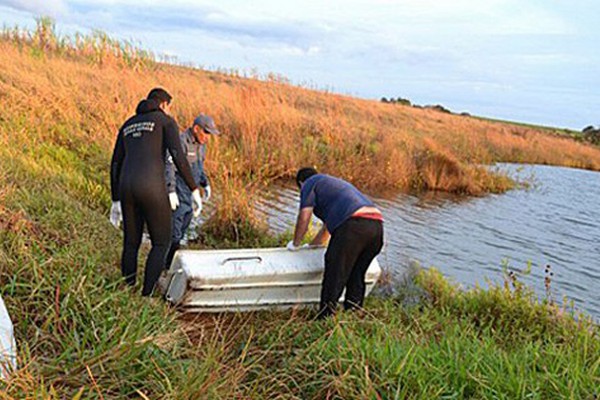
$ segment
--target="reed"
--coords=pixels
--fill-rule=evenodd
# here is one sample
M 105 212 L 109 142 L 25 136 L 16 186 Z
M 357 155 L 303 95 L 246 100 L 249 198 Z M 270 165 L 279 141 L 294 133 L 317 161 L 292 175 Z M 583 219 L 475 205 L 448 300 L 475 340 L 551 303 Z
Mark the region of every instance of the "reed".
M 12 28 L 4 27 L 0 35 L 1 39 L 15 44 L 21 49 L 28 49 L 30 54 L 38 59 L 51 54 L 78 60 L 85 60 L 95 65 L 112 64 L 137 70 L 156 65 L 156 57 L 150 52 L 144 50 L 129 41 L 120 41 L 112 38 L 102 31 L 96 30 L 88 35 L 76 34 L 72 36 L 57 34 L 54 20 L 49 17 L 38 17 L 36 21 L 36 29 L 31 31 L 16 26 Z

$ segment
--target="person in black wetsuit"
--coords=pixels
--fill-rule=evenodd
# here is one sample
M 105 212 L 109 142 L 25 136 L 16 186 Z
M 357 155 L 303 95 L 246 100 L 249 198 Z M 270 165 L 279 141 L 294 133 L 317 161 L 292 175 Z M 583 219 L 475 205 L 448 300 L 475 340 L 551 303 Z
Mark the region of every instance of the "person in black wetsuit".
M 121 265 L 122 274 L 127 284 L 134 285 L 136 281 L 137 259 L 145 222 L 150 234 L 152 246 L 146 262 L 142 296 L 150 296 L 162 271 L 171 240 L 171 209 L 166 188 L 165 173 L 165 159 L 168 150 L 181 176 L 192 192 L 192 200 L 196 211 L 201 209 L 201 198 L 179 139 L 179 130 L 175 121 L 167 114 L 172 97 L 164 89 L 155 88 L 138 104 L 135 115 L 127 120 L 119 131 L 111 162 L 111 192 L 113 204 L 111 211 L 111 221 L 117 228 L 122 214 L 124 229 L 124 241 Z

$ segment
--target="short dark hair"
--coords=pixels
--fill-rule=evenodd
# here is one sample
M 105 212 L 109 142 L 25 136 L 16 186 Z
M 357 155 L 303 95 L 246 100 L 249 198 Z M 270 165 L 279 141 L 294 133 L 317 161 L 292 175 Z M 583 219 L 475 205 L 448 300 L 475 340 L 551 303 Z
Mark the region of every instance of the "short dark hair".
M 300 169 L 299 169 L 296 176 L 296 181 L 299 187 L 301 187 L 301 184 L 314 175 L 318 174 L 317 170 L 311 167 L 305 167 Z
M 160 103 L 165 102 L 170 103 L 172 99 L 172 96 L 165 90 L 159 87 L 152 89 L 148 94 L 147 99 L 153 99 L 159 102 Z

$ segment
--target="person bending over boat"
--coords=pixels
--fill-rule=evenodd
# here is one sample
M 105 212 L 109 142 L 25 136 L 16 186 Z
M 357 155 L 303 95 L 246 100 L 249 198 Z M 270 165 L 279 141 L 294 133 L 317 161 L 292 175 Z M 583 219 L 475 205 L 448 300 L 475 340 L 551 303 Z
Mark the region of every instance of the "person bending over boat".
M 381 251 L 383 244 L 383 218 L 381 213 L 368 198 L 351 184 L 339 178 L 324 174 L 320 174 L 313 168 L 302 168 L 297 173 L 296 180 L 300 190 L 300 208 L 294 232 L 294 239 L 288 243 L 287 248 L 292 251 L 298 250 L 307 231 L 313 213 L 324 222 L 322 227 L 310 244 L 315 245 L 324 245 L 330 238 L 325 255 L 325 266 L 320 299 L 319 319 L 335 314 L 338 301 L 345 287 L 346 290 L 344 308 L 350 310 L 362 307 L 365 294 L 365 274 L 372 261 Z
M 165 269 L 169 269 L 175 253 L 180 247 L 180 243 L 191 223 L 193 214 L 192 203 L 192 193 L 188 187 L 181 173 L 176 172 L 172 157 L 167 159 L 166 168 L 167 189 L 171 206 L 173 211 L 171 245 L 166 260 Z M 204 201 L 208 201 L 211 196 L 211 186 L 204 169 L 206 146 L 210 135 L 219 135 L 220 133 L 216 127 L 213 119 L 209 116 L 201 114 L 193 121 L 192 126 L 180 134 L 180 139 L 184 153 L 190 166 L 195 183 L 204 189 Z
M 137 259 L 145 223 L 150 235 L 152 247 L 146 262 L 142 296 L 151 296 L 162 269 L 171 241 L 171 212 L 166 188 L 165 171 L 166 151 L 170 153 L 174 163 L 191 191 L 195 209 L 200 211 L 201 205 L 200 193 L 195 183 L 190 168 L 178 137 L 179 130 L 174 119 L 167 114 L 172 97 L 164 89 L 155 88 L 138 104 L 135 115 L 128 119 L 119 130 L 111 162 L 111 185 L 112 205 L 110 219 L 112 224 L 118 227 L 122 217 L 124 228 L 124 238 L 121 265 L 122 274 L 127 284 L 134 285 L 136 281 Z

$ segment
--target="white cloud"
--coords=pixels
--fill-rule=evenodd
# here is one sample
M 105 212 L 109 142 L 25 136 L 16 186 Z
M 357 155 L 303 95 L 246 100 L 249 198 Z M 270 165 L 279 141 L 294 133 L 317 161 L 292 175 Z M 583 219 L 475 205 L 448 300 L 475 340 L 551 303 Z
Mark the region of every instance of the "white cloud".
M 0 0 L 0 5 L 4 5 L 18 10 L 30 12 L 34 15 L 37 16 L 47 15 L 56 18 L 67 14 L 69 9 L 65 0 Z
M 0 0 L 0 9 L 10 10 L 1 16 L 4 21 L 29 18 L 26 14 L 55 16 L 59 29 L 68 28 L 68 32 L 102 29 L 115 38 L 130 39 L 153 52 L 176 56 L 183 62 L 237 69 L 255 69 L 262 74 L 273 72 L 280 73 L 297 82 L 311 81 L 316 86 L 334 86 L 343 92 L 374 98 L 392 94 L 412 98 L 422 103 L 431 103 L 463 98 L 482 104 L 502 101 L 493 96 L 514 92 L 514 108 L 524 109 L 518 102 L 523 93 L 534 93 L 544 86 L 553 87 L 556 93 L 567 88 L 580 87 L 580 93 L 589 92 L 600 83 L 594 70 L 599 60 L 596 43 L 599 33 L 595 18 L 600 8 L 594 0 L 579 0 L 573 3 L 551 2 L 544 0 L 326 0 L 255 0 L 251 1 L 231 0 L 82 0 Z

